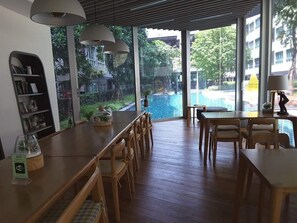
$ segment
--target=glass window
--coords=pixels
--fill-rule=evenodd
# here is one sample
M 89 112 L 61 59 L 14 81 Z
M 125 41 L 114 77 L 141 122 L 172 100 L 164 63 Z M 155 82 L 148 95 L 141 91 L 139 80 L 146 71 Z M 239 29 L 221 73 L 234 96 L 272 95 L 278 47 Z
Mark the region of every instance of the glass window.
M 283 51 L 279 51 L 281 52 L 276 52 L 275 57 L 275 64 L 282 64 L 283 62 Z
M 296 53 L 297 41 L 293 34 L 296 30 L 296 14 L 297 8 L 296 1 L 279 0 L 277 1 L 273 1 L 273 8 L 274 12 L 273 25 L 276 29 L 275 34 L 276 36 L 275 41 L 272 45 L 272 51 L 277 52 L 275 56 L 275 64 L 272 64 L 271 69 L 272 75 L 288 75 L 289 83 L 288 91 L 286 91 L 287 96 L 290 101 L 286 105 L 289 114 L 297 115 L 297 104 L 293 102 L 297 100 L 296 88 L 297 84 L 296 77 L 297 79 L 296 70 Z M 284 132 L 288 134 L 291 140 L 291 144 L 293 144 L 293 125 L 289 122 L 283 122 L 283 126 L 279 125 L 280 132 Z M 275 106 L 275 110 L 278 111 L 279 109 L 278 102 L 279 98 L 276 96 Z M 286 55 L 285 63 L 283 60 L 283 51 Z
M 235 110 L 235 78 L 236 30 L 235 24 L 230 26 L 195 32 L 195 40 L 191 47 L 191 66 L 197 73 L 191 77 L 191 100 L 192 104 L 196 104 L 210 106 L 220 106 L 228 108 L 228 110 Z
M 282 26 L 279 27 L 275 29 L 275 34 L 276 38 L 280 38 L 284 31 L 284 27 Z
M 255 22 L 255 27 L 256 29 L 260 27 L 260 18 L 257 18 Z
M 255 58 L 254 62 L 255 66 L 255 68 L 258 68 L 259 66 L 259 58 Z
M 260 29 L 258 28 L 258 24 L 260 27 L 260 22 L 261 18 L 259 13 L 255 15 L 246 18 L 246 24 L 252 24 L 256 24 L 257 29 L 253 29 L 253 25 L 249 25 L 252 30 L 246 37 L 245 59 L 246 69 L 244 72 L 244 74 L 242 86 L 243 86 L 242 93 L 242 103 L 243 107 L 239 109 L 246 111 L 256 111 L 258 108 L 258 86 L 259 82 L 258 78 L 259 74 L 259 64 L 260 46 L 259 48 L 260 42 Z
M 286 62 L 291 62 L 292 61 L 293 53 L 293 49 L 287 49 L 286 52 Z
M 257 38 L 255 41 L 255 48 L 259 48 L 260 46 L 260 38 Z
M 180 45 L 181 41 L 180 36 L 180 32 L 175 31 L 152 29 L 145 29 L 143 28 L 138 31 L 139 39 L 140 81 L 142 101 L 142 108 L 152 113 L 152 117 L 154 120 L 159 119 L 164 119 L 182 116 L 183 112 L 182 110 L 183 106 L 182 104 L 183 84 L 181 76 L 181 52 Z M 148 107 L 144 107 L 144 100 L 147 96 L 148 102 Z
M 251 49 L 255 48 L 254 47 L 254 41 L 250 41 L 248 44 L 248 47 Z
M 249 60 L 248 63 L 248 69 L 252 69 L 253 67 L 253 60 Z
M 60 129 L 64 129 L 73 125 L 73 113 L 72 98 L 71 83 L 69 67 L 68 53 L 66 31 L 66 27 L 56 27 L 51 29 L 51 34 L 52 44 L 54 63 L 54 69 L 55 73 L 56 85 L 57 96 L 60 124 Z
M 254 31 L 254 22 L 253 22 L 252 23 L 251 22 L 249 26 L 251 27 L 249 27 L 250 31 L 250 32 Z

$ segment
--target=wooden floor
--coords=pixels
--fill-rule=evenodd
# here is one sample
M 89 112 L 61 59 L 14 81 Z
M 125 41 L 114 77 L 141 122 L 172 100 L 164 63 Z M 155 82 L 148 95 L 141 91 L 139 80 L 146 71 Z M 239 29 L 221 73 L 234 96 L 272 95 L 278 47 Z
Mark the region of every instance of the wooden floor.
M 124 185 L 120 190 L 121 223 L 215 223 L 230 223 L 232 218 L 232 208 L 235 188 L 238 159 L 235 159 L 233 149 L 233 143 L 220 143 L 218 147 L 216 168 L 212 167 L 211 163 L 205 168 L 203 164 L 203 154 L 199 153 L 198 146 L 198 138 L 199 130 L 198 126 L 186 127 L 186 120 L 176 120 L 172 121 L 160 122 L 153 123 L 154 145 L 153 151 L 147 155 L 145 159 L 141 161 L 139 173 L 136 180 L 136 191 L 132 200 L 125 196 L 126 191 Z M 259 183 L 254 176 L 250 197 L 242 203 L 240 222 L 245 223 L 251 223 L 256 222 L 258 189 Z M 282 214 L 282 223 L 297 223 L 297 199 L 291 195 L 289 207 Z M 267 207 L 269 199 L 267 192 L 265 202 L 265 208 L 262 221 L 266 223 Z M 110 193 L 107 192 L 108 208 L 112 211 L 112 207 L 110 203 Z M 110 213 L 110 222 L 115 222 L 112 213 Z

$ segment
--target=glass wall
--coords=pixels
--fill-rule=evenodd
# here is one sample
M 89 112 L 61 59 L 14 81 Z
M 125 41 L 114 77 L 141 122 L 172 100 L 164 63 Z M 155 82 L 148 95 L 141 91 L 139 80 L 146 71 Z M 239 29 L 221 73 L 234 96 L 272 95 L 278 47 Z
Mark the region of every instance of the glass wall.
M 55 28 L 51 28 L 51 33 L 52 43 L 54 62 L 54 67 L 56 83 L 56 87 L 58 100 L 58 104 L 60 124 L 60 128 L 62 129 L 73 126 L 73 112 L 72 101 L 71 84 L 69 68 L 68 51 L 67 45 L 66 28 L 64 27 L 57 27 Z
M 134 69 L 132 39 L 132 27 L 117 27 L 110 27 L 110 29 L 113 33 L 116 39 L 122 39 L 129 47 L 131 53 L 125 54 L 118 54 L 114 55 L 110 54 L 106 54 L 103 52 L 104 46 L 88 46 L 82 45 L 78 42 L 78 38 L 75 38 L 76 42 L 76 54 L 78 69 L 78 79 L 80 95 L 80 105 L 82 118 L 89 119 L 91 115 L 95 113 L 100 105 L 110 109 L 114 110 L 135 110 L 135 88 Z M 77 25 L 76 30 L 81 32 L 82 27 Z
M 139 48 L 140 70 L 140 79 L 142 102 L 142 108 L 152 113 L 152 117 L 154 120 L 178 117 L 182 116 L 182 89 L 181 67 L 180 32 L 160 30 L 150 29 L 139 29 Z M 147 96 L 148 100 L 148 107 L 144 107 L 144 100 Z
M 289 113 L 296 115 L 297 101 L 297 94 L 296 89 L 297 85 L 296 78 L 297 78 L 296 71 L 296 61 L 297 39 L 297 34 L 296 36 L 297 28 L 296 15 L 297 5 L 295 1 L 283 0 L 275 0 L 273 7 L 273 24 L 272 47 L 272 54 L 271 75 L 288 75 L 289 83 L 289 88 L 286 94 L 290 101 L 286 105 Z M 279 110 L 278 103 L 279 98 L 276 97 L 275 105 L 277 110 Z
M 272 54 L 271 75 L 288 75 L 289 83 L 289 88 L 285 93 L 289 100 L 289 101 L 286 105 L 289 114 L 297 115 L 297 93 L 296 89 L 297 85 L 296 64 L 297 37 L 296 33 L 297 29 L 296 15 L 297 7 L 296 1 L 286 0 L 274 0 L 273 9 L 273 24 L 272 47 Z M 286 133 L 290 135 L 290 139 L 294 139 L 292 132 L 292 124 L 288 121 L 283 121 L 279 123 L 280 131 Z M 275 110 L 279 111 L 278 101 L 279 103 L 279 98 L 277 95 L 275 102 Z
M 236 25 L 231 25 L 233 26 L 224 27 L 202 31 L 191 32 L 191 104 L 194 105 L 194 104 L 210 106 L 218 106 L 225 107 L 229 110 L 235 110 L 235 75 L 236 41 Z
M 132 39 L 132 31 L 131 27 L 111 27 L 116 39 L 121 39 L 129 46 L 130 54 L 122 54 L 112 55 L 103 53 L 103 46 L 87 46 L 80 44 L 79 39 L 80 34 L 85 27 L 81 25 L 76 25 L 74 29 L 75 50 L 76 56 L 78 80 L 78 87 L 80 102 L 80 107 L 81 119 L 85 119 L 89 120 L 92 115 L 96 112 L 99 106 L 109 107 L 113 110 L 135 110 L 135 90 L 134 69 Z M 59 111 L 60 115 L 61 128 L 69 127 L 73 123 L 72 112 L 72 100 L 69 69 L 68 54 L 65 28 L 52 28 L 52 40 L 55 64 L 57 90 L 58 90 Z
M 243 111 L 258 111 L 258 98 L 259 76 L 260 54 L 260 30 L 261 18 L 259 14 L 246 18 L 246 34 L 245 57 L 245 70 L 243 84 Z

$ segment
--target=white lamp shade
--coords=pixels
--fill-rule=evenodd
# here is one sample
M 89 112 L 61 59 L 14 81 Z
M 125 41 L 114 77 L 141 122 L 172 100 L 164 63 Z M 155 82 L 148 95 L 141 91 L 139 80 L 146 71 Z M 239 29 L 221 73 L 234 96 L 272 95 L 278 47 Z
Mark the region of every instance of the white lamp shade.
M 269 76 L 268 81 L 267 90 L 274 91 L 278 91 L 287 90 L 289 89 L 288 80 L 288 76 L 286 75 L 282 75 L 280 76 Z
M 100 45 L 111 44 L 115 42 L 115 41 L 114 37 L 112 33 L 106 26 L 97 24 L 94 24 L 87 26 L 82 32 L 80 36 L 80 43 L 86 45 Z
M 35 22 L 47 25 L 56 26 L 61 26 L 74 25 L 79 24 L 85 22 L 86 18 L 85 12 L 80 3 L 76 0 L 35 0 L 32 4 L 31 9 L 30 18 Z
M 108 44 L 104 46 L 104 53 L 116 55 L 114 54 L 126 54 L 130 52 L 129 49 L 128 45 L 127 45 L 124 41 L 117 39 L 114 44 Z

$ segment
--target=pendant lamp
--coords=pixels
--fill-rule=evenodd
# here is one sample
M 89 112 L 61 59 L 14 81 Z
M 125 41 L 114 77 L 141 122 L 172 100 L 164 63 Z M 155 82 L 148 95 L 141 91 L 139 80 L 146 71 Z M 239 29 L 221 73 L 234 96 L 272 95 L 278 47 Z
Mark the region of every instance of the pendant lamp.
M 116 38 L 115 43 L 104 45 L 104 53 L 109 54 L 114 54 L 112 55 L 119 54 L 123 54 L 131 52 L 129 51 L 129 47 L 128 46 L 124 41 L 117 39 Z
M 86 16 L 83 8 L 78 0 L 35 0 L 32 4 L 30 13 L 30 17 L 32 21 L 42 24 L 54 26 L 63 26 L 74 25 L 82 23 L 86 21 Z
M 82 31 L 80 38 L 80 43 L 86 45 L 96 45 L 113 44 L 115 41 L 114 37 L 112 33 L 106 26 L 97 24 L 92 24 L 88 26 Z
M 112 33 L 106 26 L 97 24 L 96 23 L 88 26 L 82 31 L 80 38 L 80 43 L 84 45 L 98 45 L 111 44 L 115 42 L 115 41 L 114 37 Z M 93 2 L 95 10 L 95 22 L 97 18 L 97 8 L 94 0 Z
M 115 42 L 110 44 L 104 45 L 104 53 L 109 54 L 115 55 L 118 54 L 126 54 L 130 52 L 128 46 L 124 41 L 117 39 Z M 113 8 L 114 26 L 114 32 L 116 32 L 115 25 L 115 5 L 114 0 L 113 1 Z

